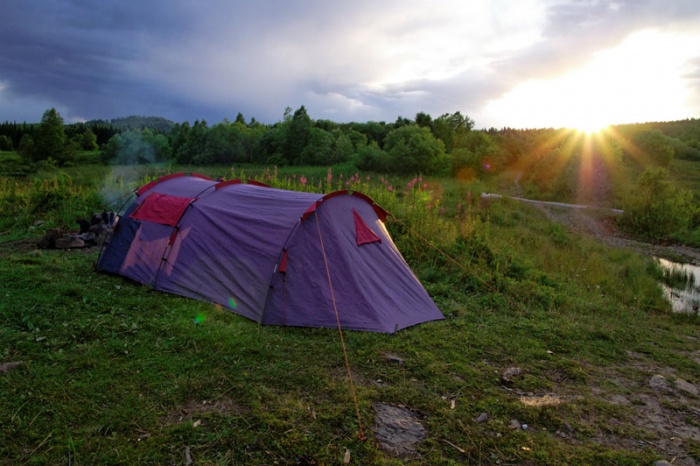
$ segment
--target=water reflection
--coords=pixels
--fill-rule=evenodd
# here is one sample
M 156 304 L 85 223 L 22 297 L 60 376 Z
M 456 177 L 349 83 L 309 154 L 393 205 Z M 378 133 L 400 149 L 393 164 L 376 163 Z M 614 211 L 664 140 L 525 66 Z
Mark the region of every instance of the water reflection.
M 677 263 L 661 258 L 656 258 L 657 262 L 664 271 L 664 273 L 676 278 L 672 283 L 677 283 L 672 286 L 662 283 L 662 287 L 665 295 L 671 303 L 674 312 L 693 313 L 699 314 L 700 310 L 700 266 Z

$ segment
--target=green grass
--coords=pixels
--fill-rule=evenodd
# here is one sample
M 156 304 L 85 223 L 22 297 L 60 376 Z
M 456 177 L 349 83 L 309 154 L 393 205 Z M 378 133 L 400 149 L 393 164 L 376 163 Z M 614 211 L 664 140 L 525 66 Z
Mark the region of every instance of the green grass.
M 693 193 L 696 200 L 700 201 L 700 162 L 694 161 L 676 159 L 672 161 L 669 170 L 670 175 L 674 183 L 681 189 L 687 190 Z M 700 217 L 700 213 L 697 213 L 695 221 L 696 225 L 688 231 L 679 232 L 672 237 L 676 241 L 696 248 L 700 248 Z
M 398 217 L 387 222 L 396 243 L 447 319 L 413 327 L 390 336 L 363 332 L 344 332 L 366 442 L 358 439 L 359 429 L 337 330 L 261 326 L 210 305 L 154 291 L 120 278 L 93 271 L 97 251 L 37 251 L 30 242 L 42 231 L 29 222 L 12 230 L 12 241 L 0 240 L 0 362 L 23 361 L 23 365 L 0 376 L 0 464 L 184 464 L 187 448 L 196 464 L 339 464 L 348 449 L 353 464 L 650 464 L 663 455 L 639 442 L 659 443 L 656 434 L 636 426 L 634 405 L 615 405 L 606 400 L 615 394 L 633 398 L 648 392 L 647 375 L 630 354 L 640 355 L 649 367 L 692 382 L 700 382 L 700 368 L 692 359 L 700 350 L 697 318 L 670 314 L 649 262 L 629 252 L 608 249 L 547 221 L 538 210 L 508 200 L 481 205 L 475 201 L 485 185 L 430 179 L 404 193 L 407 180 L 389 179 L 392 191 L 372 173 L 346 187 L 364 190 Z M 395 458 L 379 448 L 374 433 L 375 402 L 403 405 L 417 412 L 428 433 L 415 458 Z M 69 169 L 72 192 L 85 201 L 100 187 L 119 191 L 156 176 L 154 171 L 111 172 L 98 167 Z M 245 167 L 243 174 L 284 187 L 338 189 L 340 170 L 335 170 L 329 187 L 326 169 L 280 170 Z M 566 401 L 558 405 L 530 406 L 519 400 L 526 395 L 556 394 Z M 64 200 L 43 216 L 58 225 L 72 201 Z M 513 365 L 524 370 L 512 385 L 504 386 L 499 375 Z M 196 170 L 214 176 L 241 176 L 239 167 Z M 32 197 L 37 185 L 29 184 L 14 195 Z M 509 429 L 511 418 L 530 425 L 528 430 Z M 697 443 L 688 443 L 688 451 L 699 461 Z M 402 366 L 387 359 L 387 353 L 403 358 Z M 474 422 L 483 411 L 489 415 L 487 423 Z M 47 173 L 43 179 L 60 181 L 60 175 Z

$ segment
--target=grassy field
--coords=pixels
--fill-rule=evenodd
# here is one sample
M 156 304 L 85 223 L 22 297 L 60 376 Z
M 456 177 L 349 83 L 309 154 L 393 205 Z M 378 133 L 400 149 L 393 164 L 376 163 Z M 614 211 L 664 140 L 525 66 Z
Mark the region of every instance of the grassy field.
M 92 166 L 42 174 L 39 180 L 0 179 L 0 364 L 17 363 L 16 368 L 0 372 L 0 464 L 13 464 L 339 464 L 349 457 L 350 464 L 597 464 L 636 465 L 676 457 L 674 464 L 700 462 L 700 419 L 696 397 L 685 383 L 700 387 L 700 328 L 697 316 L 673 315 L 656 280 L 660 274 L 652 262 L 628 251 L 608 249 L 552 223 L 531 206 L 505 201 L 477 203 L 478 194 L 494 186 L 435 179 L 417 180 L 385 179 L 335 168 L 329 183 L 327 169 L 217 168 L 198 170 L 212 176 L 255 178 L 278 187 L 323 191 L 343 187 L 364 191 L 397 217 L 387 224 L 400 250 L 446 317 L 390 335 L 348 331 L 344 333 L 365 441 L 358 439 L 360 429 L 337 330 L 261 326 L 210 305 L 162 293 L 92 269 L 98 250 L 35 250 L 34 242 L 48 226 L 71 226 L 75 216 L 100 210 L 104 198 L 118 203 L 126 191 L 177 167 L 141 169 Z M 412 455 L 396 456 L 379 445 L 377 422 L 379 404 L 403 407 L 415 413 L 427 433 Z M 654 375 L 664 375 L 665 388 L 649 383 Z M 518 367 L 519 375 L 504 378 L 504 371 Z

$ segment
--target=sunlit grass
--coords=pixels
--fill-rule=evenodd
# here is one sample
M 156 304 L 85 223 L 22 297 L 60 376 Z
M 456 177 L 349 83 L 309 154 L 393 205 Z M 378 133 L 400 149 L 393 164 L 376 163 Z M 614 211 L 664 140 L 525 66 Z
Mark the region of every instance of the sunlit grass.
M 494 190 L 498 180 L 463 183 L 453 179 L 400 177 L 357 172 L 350 167 L 199 167 L 162 166 L 129 172 L 110 167 L 93 171 L 67 170 L 71 183 L 55 173 L 45 175 L 47 191 L 70 192 L 83 202 L 104 187 L 125 194 L 160 175 L 182 171 L 199 171 L 211 177 L 255 179 L 279 188 L 328 192 L 339 189 L 361 190 L 392 213 L 386 223 L 401 252 L 447 318 L 389 335 L 346 331 L 345 336 L 361 416 L 370 440 L 360 442 L 353 403 L 336 330 L 262 326 L 212 305 L 154 291 L 123 279 L 93 272 L 96 251 L 55 251 L 17 250 L 13 243 L 0 243 L 0 361 L 22 361 L 25 365 L 0 377 L 0 417 L 7 420 L 0 431 L 0 455 L 9 464 L 181 464 L 187 450 L 198 464 L 339 464 L 350 450 L 352 464 L 395 464 L 411 462 L 381 451 L 374 435 L 375 402 L 405 406 L 419 413 L 428 433 L 414 461 L 432 464 L 565 463 L 575 457 L 579 464 L 624 463 L 649 464 L 658 457 L 653 450 L 628 451 L 596 440 L 609 431 L 609 418 L 619 419 L 620 433 L 638 442 L 643 436 L 632 424 L 634 417 L 627 410 L 612 405 L 590 387 L 618 394 L 627 386 L 646 387 L 644 376 L 627 376 L 628 351 L 644 352 L 690 381 L 700 378 L 697 365 L 677 352 L 692 353 L 697 322 L 672 316 L 645 260 L 626 251 L 612 251 L 547 220 L 538 209 L 507 200 L 482 202 L 479 193 Z M 528 406 L 519 401 L 518 393 L 577 395 L 556 407 Z M 1 195 L 30 200 L 41 183 L 0 181 Z M 524 368 L 524 376 L 506 390 L 498 375 L 511 365 Z M 59 223 L 73 201 L 66 200 L 41 217 Z M 26 240 L 38 236 L 27 223 L 16 231 Z M 530 430 L 508 428 L 512 418 L 530 424 Z M 552 433 L 565 428 L 577 441 L 566 441 Z M 387 353 L 401 356 L 402 365 L 387 361 Z M 473 421 L 484 411 L 490 416 L 484 424 Z M 621 383 L 620 387 L 609 383 L 611 371 Z

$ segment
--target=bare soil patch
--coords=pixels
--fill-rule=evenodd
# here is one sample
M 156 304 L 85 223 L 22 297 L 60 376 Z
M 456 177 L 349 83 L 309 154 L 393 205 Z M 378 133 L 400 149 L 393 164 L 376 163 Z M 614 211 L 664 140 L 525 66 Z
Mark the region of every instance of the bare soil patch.
M 162 421 L 164 425 L 172 425 L 187 422 L 197 422 L 201 418 L 211 414 L 228 415 L 234 415 L 243 413 L 247 410 L 238 404 L 232 398 L 224 396 L 213 400 L 191 400 L 184 404 L 176 407 L 167 414 Z
M 635 450 L 652 449 L 665 457 L 671 464 L 693 466 L 700 464 L 696 455 L 690 454 L 700 443 L 700 381 L 684 380 L 673 368 L 660 365 L 649 356 L 628 351 L 629 361 L 626 366 L 601 368 L 601 379 L 612 383 L 605 386 L 619 387 L 619 393 L 593 386 L 590 393 L 615 405 L 624 406 L 630 414 L 622 418 L 612 418 L 608 420 L 610 432 L 601 432 L 598 439 L 600 443 L 615 447 Z M 624 248 L 646 256 L 662 257 L 672 260 L 700 265 L 700 250 L 679 245 L 646 243 L 627 237 L 616 226 L 614 213 L 601 209 L 570 208 L 534 203 L 552 221 L 562 224 L 575 233 L 593 238 L 613 248 Z M 683 355 L 700 365 L 700 352 L 691 351 Z M 623 434 L 636 432 L 632 438 Z

